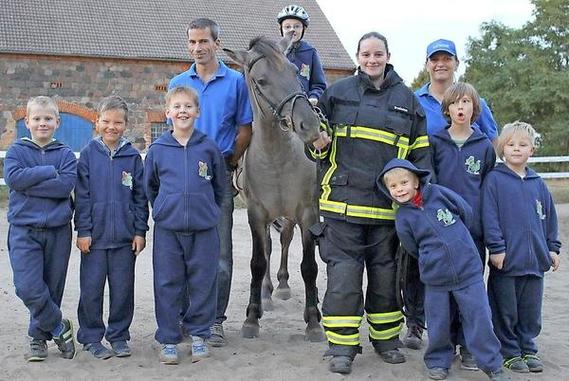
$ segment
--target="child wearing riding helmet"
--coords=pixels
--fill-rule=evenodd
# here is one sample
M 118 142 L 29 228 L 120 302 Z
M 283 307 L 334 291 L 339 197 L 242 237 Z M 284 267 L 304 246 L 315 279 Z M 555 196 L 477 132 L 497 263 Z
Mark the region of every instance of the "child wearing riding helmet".
M 293 31 L 292 45 L 286 54 L 290 62 L 297 66 L 298 70 L 298 78 L 304 91 L 313 105 L 316 105 L 320 97 L 326 88 L 326 79 L 319 56 L 315 48 L 307 42 L 302 40 L 305 32 L 309 25 L 310 17 L 303 7 L 296 5 L 288 5 L 278 13 L 277 20 L 279 24 L 280 32 L 283 37 L 286 32 Z

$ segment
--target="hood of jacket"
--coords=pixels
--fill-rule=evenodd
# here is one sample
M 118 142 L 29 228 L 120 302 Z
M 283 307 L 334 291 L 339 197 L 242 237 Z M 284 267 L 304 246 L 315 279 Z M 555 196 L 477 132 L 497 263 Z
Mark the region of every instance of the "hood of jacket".
M 395 202 L 399 204 L 391 195 L 383 181 L 384 174 L 395 168 L 402 168 L 408 170 L 418 176 L 420 185 L 420 189 L 424 189 L 425 185 L 430 182 L 431 175 L 430 171 L 416 168 L 412 163 L 407 160 L 402 159 L 394 158 L 387 163 L 382 171 L 376 180 L 376 185 L 378 190 Z

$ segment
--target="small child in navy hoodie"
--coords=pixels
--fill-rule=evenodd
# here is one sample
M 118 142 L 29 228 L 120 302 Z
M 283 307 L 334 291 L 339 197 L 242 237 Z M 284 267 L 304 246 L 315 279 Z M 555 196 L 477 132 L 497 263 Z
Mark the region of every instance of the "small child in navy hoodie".
M 495 165 L 496 157 L 494 148 L 490 140 L 473 124 L 480 114 L 480 98 L 474 87 L 467 83 L 459 82 L 450 86 L 446 91 L 441 105 L 442 113 L 450 124 L 444 129 L 429 137 L 433 161 L 433 166 L 436 182 L 458 193 L 471 207 L 474 215 L 474 219 L 470 232 L 480 255 L 483 272 L 485 263 L 485 247 L 483 242 L 480 206 L 481 191 L 483 180 Z M 460 344 L 461 368 L 469 370 L 477 370 L 476 363 L 464 342 L 461 326 L 461 318 L 455 314 L 453 325 L 453 340 L 456 344 Z
M 194 123 L 199 114 L 198 94 L 190 87 L 175 87 L 166 94 L 166 116 L 172 120 L 173 130 L 166 132 L 151 144 L 145 160 L 145 184 L 147 196 L 152 206 L 152 216 L 154 220 L 153 260 L 154 278 L 155 310 L 158 328 L 154 337 L 162 346 L 159 357 L 161 362 L 167 364 L 178 364 L 177 344 L 182 341 L 182 330 L 179 323 L 180 312 L 183 306 L 189 306 L 184 312 L 182 323 L 184 330 L 192 335 L 192 362 L 198 361 L 210 354 L 205 340 L 211 336 L 210 328 L 214 323 L 216 315 L 216 276 L 220 252 L 219 239 L 217 228 L 225 178 L 225 166 L 223 157 L 215 143 L 199 130 L 194 129 Z
M 396 229 L 402 245 L 408 253 L 418 258 L 420 278 L 425 285 L 425 309 L 428 326 L 429 345 L 424 356 L 429 378 L 437 380 L 446 379 L 454 357 L 454 347 L 451 341 L 451 318 L 453 314 L 453 308 L 457 308 L 463 317 L 463 329 L 467 345 L 472 351 L 480 368 L 493 380 L 505 380 L 500 352 L 500 344 L 492 329 L 490 309 L 483 280 L 479 255 L 473 240 L 467 227 L 472 224 L 472 210 L 465 200 L 451 190 L 439 185 L 429 183 L 430 171 L 420 170 L 407 160 L 393 159 L 385 167 L 377 181 L 378 187 L 392 198 L 399 206 L 396 217 Z
M 71 248 L 72 235 L 70 222 L 73 214 L 73 204 L 71 195 L 76 179 L 76 159 L 70 148 L 52 137 L 60 122 L 57 104 L 49 97 L 39 96 L 29 100 L 25 120 L 26 128 L 31 132 L 31 138 L 20 138 L 9 148 L 4 163 L 4 178 L 10 190 L 8 212 L 9 231 L 8 236 L 8 248 L 16 293 L 26 306 L 30 314 L 28 333 L 30 337 L 30 351 L 25 355 L 26 361 L 43 361 L 48 357 L 47 340 L 53 339 L 62 353 L 63 358 L 72 359 L 75 354 L 72 322 L 62 317 L 61 306 Z
M 541 329 L 541 310 L 544 285 L 543 281 L 544 273 L 551 268 L 555 271 L 559 268 L 559 255 L 561 243 L 558 239 L 557 215 L 552 197 L 546 185 L 536 172 L 527 167 L 527 161 L 534 151 L 538 135 L 531 125 L 523 122 L 516 122 L 505 125 L 498 139 L 498 155 L 504 160 L 487 177 L 483 186 L 482 205 L 482 216 L 485 242 L 490 254 L 490 273 L 488 281 L 488 292 L 495 332 L 501 343 L 505 367 L 520 373 L 543 371 L 543 363 L 537 355 L 538 349 L 534 341 Z
M 313 105 L 317 104 L 320 97 L 326 88 L 326 79 L 320 59 L 316 49 L 303 39 L 305 33 L 308 28 L 310 17 L 303 7 L 296 5 L 288 5 L 281 10 L 277 17 L 280 32 L 283 37 L 287 32 L 292 32 L 292 46 L 286 53 L 287 59 L 298 68 L 298 73 L 297 77 L 304 91 Z
M 96 129 L 99 136 L 89 142 L 81 152 L 78 164 L 78 179 L 75 191 L 76 201 L 75 228 L 78 232 L 77 246 L 82 253 L 80 269 L 80 297 L 78 309 L 79 328 L 77 336 L 78 341 L 84 345 L 83 349 L 90 352 L 95 358 L 107 359 L 113 356 L 127 357 L 132 354 L 127 342 L 130 338 L 129 329 L 134 314 L 134 289 L 135 257 L 145 248 L 145 235 L 148 228 L 148 205 L 143 186 L 143 163 L 139 153 L 123 136 L 128 120 L 128 106 L 121 97 L 115 95 L 103 99 L 99 105 Z M 109 287 L 109 310 L 108 325 L 106 329 L 103 320 L 103 305 L 105 284 L 108 279 Z M 104 336 L 111 345 L 112 352 L 100 342 Z

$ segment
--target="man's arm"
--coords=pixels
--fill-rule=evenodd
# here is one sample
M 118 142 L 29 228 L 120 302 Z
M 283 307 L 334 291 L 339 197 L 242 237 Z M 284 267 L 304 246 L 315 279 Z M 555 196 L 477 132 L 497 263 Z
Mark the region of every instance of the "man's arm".
M 237 166 L 239 160 L 243 155 L 250 143 L 252 135 L 252 125 L 250 124 L 240 125 L 239 128 L 238 133 L 236 137 L 234 151 L 230 158 L 229 163 L 233 169 Z

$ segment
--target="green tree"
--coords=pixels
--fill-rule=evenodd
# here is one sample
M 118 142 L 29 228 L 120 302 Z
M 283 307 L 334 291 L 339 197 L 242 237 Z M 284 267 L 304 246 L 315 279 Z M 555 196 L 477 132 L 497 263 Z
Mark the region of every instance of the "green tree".
M 569 155 L 569 121 L 567 117 L 569 113 L 569 0 L 531 0 L 535 7 L 532 20 L 519 29 L 510 28 L 494 21 L 483 23 L 481 27 L 481 38 L 469 38 L 467 51 L 465 80 L 475 84 L 479 91 L 489 101 L 499 125 L 516 120 L 522 120 L 530 123 L 541 133 L 543 144 L 539 154 Z
M 417 75 L 414 79 L 411 84 L 411 88 L 414 92 L 415 91 L 420 88 L 426 83 L 430 81 L 430 77 L 425 67 L 417 74 Z

